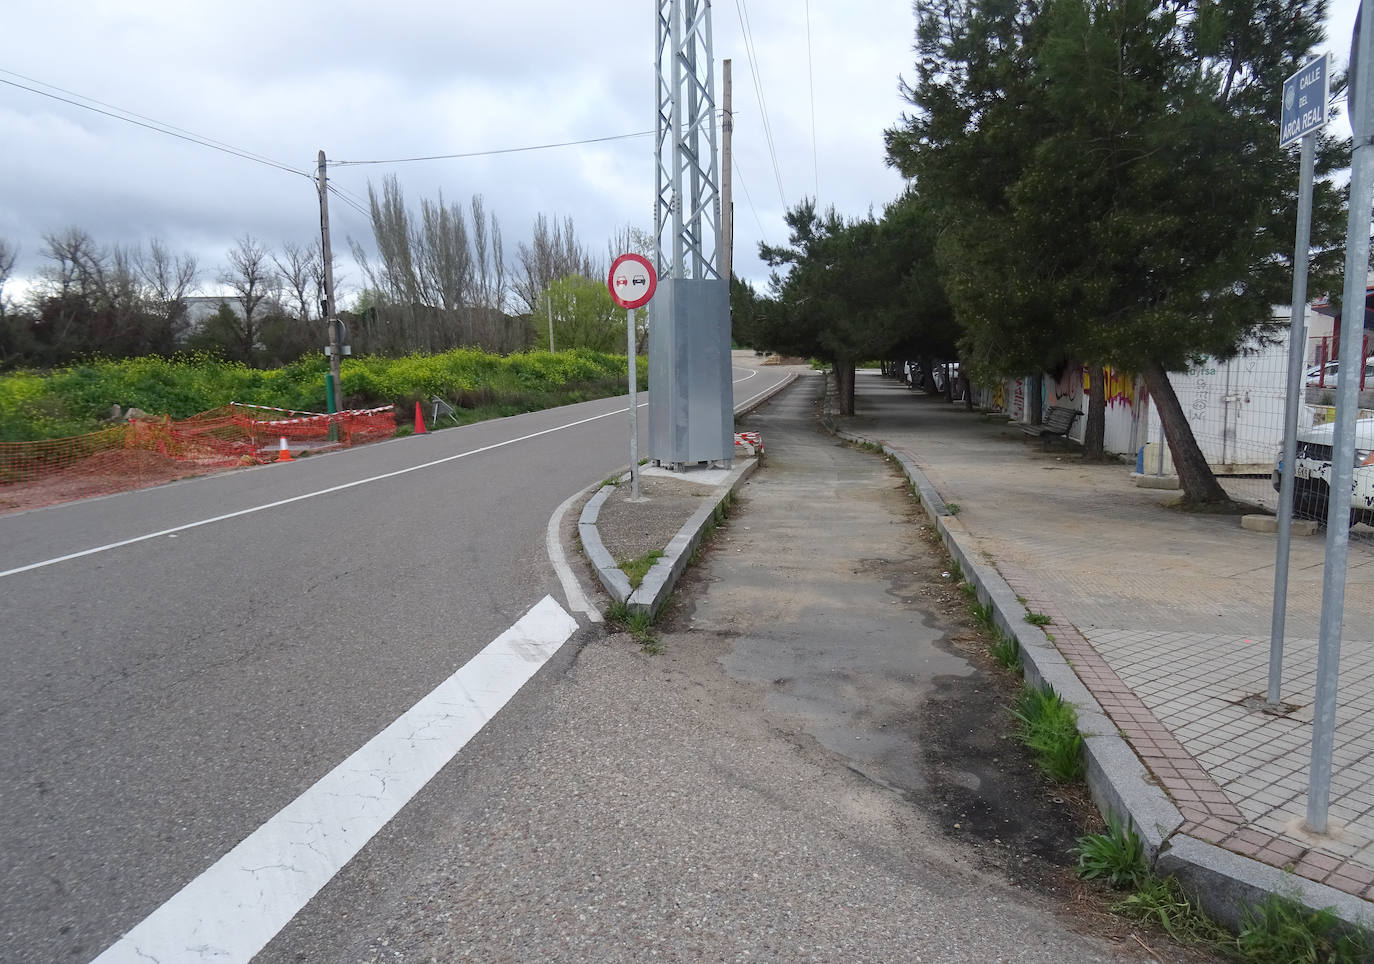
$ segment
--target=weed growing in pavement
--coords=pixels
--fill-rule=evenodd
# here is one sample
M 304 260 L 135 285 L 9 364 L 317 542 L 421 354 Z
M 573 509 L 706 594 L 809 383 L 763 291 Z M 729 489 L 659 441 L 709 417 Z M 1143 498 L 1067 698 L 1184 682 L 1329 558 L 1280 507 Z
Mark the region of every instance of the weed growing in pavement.
M 970 614 L 981 630 L 990 634 L 995 632 L 995 626 L 992 605 L 974 602 L 970 604 Z
M 1174 877 L 1160 877 L 1147 870 L 1134 879 L 1135 891 L 1112 906 L 1114 911 L 1132 920 L 1158 925 L 1180 944 L 1206 947 L 1227 956 L 1260 964 L 1289 964 L 1293 962 L 1316 962 L 1346 964 L 1368 961 L 1374 952 L 1374 941 L 1364 924 L 1353 927 L 1340 920 L 1331 908 L 1312 911 L 1287 895 L 1272 894 L 1256 905 L 1246 909 L 1239 931 L 1233 934 L 1226 927 L 1209 916 Z M 1084 860 L 1080 842 L 1080 874 Z
M 654 550 L 636 559 L 617 562 L 618 567 L 627 575 L 631 589 L 638 589 L 646 575 L 656 562 L 664 556 L 664 552 L 660 550 Z
M 653 630 L 653 619 L 649 614 L 642 611 L 631 611 L 623 601 L 610 604 L 605 614 L 606 622 L 630 634 L 647 654 L 656 655 L 662 652 L 661 642 Z
M 1074 851 L 1078 855 L 1077 868 L 1079 876 L 1085 879 L 1103 879 L 1116 888 L 1138 888 L 1150 874 L 1140 838 L 1129 821 L 1124 824 L 1113 816 L 1109 816 L 1107 833 L 1080 836 Z
M 1018 735 L 1022 742 L 1035 753 L 1038 765 L 1046 775 L 1056 782 L 1067 783 L 1080 779 L 1084 772 L 1082 737 L 1078 729 L 1076 709 L 1047 685 L 1025 687 L 1012 714 L 1020 723 Z
M 1361 929 L 1348 927 L 1330 908 L 1312 911 L 1291 898 L 1280 894 L 1272 894 L 1263 901 L 1247 909 L 1235 942 L 1246 960 L 1269 962 L 1314 961 L 1341 963 L 1367 961 L 1374 950 L 1368 933 Z
M 1028 611 L 1025 617 L 1025 621 L 1030 624 L 1039 627 L 1043 627 L 1050 624 L 1053 621 L 1051 617 L 1043 613 L 1038 612 Z
M 1186 945 L 1209 945 L 1218 949 L 1237 949 L 1236 939 L 1201 909 L 1199 905 L 1186 894 L 1175 877 L 1160 877 L 1150 874 L 1141 882 L 1139 889 L 1113 906 L 1113 910 L 1132 920 L 1151 923 L 1160 927 L 1175 940 Z
M 1015 638 L 1001 632 L 997 632 L 993 643 L 990 648 L 990 652 L 995 661 L 1004 668 L 1020 676 L 1023 672 L 1022 655 L 1020 645 Z
M 958 516 L 961 510 L 961 506 L 957 503 L 950 502 L 945 504 L 950 516 Z

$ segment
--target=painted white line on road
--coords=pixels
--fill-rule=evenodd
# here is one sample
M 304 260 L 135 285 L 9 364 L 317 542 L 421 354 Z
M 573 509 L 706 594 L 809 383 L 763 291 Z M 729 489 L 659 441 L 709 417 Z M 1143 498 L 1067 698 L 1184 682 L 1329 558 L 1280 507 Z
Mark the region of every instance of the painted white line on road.
M 575 493 L 563 502 L 551 516 L 546 529 L 546 551 L 558 577 L 569 605 L 573 610 L 585 614 L 591 622 L 602 622 L 602 616 L 586 595 L 579 580 L 568 562 L 562 547 L 560 532 L 564 515 L 587 491 L 583 490 Z
M 548 595 L 469 662 L 96 958 L 97 964 L 145 964 L 150 960 L 186 962 L 247 962 L 271 940 L 387 822 L 391 820 L 570 638 L 578 623 Z
M 780 384 L 784 384 L 785 380 L 773 384 L 741 402 L 738 403 L 733 407 L 736 412 L 745 407 L 751 402 L 758 398 L 767 394 L 779 388 Z
M 497 449 L 606 418 L 623 415 L 625 410 L 618 410 L 590 417 L 439 459 L 261 505 L 251 507 L 92 548 L 1 571 L 0 578 L 11 576 L 204 526 L 322 496 L 395 477 Z

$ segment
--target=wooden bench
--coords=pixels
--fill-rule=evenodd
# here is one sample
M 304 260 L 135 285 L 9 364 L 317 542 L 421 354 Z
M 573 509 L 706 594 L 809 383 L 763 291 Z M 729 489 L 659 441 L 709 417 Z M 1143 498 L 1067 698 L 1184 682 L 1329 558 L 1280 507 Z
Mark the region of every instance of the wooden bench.
M 1032 437 L 1040 437 L 1043 446 L 1047 446 L 1050 440 L 1057 436 L 1067 439 L 1074 422 L 1083 414 L 1077 407 L 1054 405 L 1046 412 L 1042 424 L 1023 426 L 1023 433 Z

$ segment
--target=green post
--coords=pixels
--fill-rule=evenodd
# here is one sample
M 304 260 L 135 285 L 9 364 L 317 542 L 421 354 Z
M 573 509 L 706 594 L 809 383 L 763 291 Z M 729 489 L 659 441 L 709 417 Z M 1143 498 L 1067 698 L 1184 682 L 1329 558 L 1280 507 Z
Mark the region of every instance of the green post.
M 338 394 L 332 372 L 326 374 L 326 392 L 327 412 L 332 415 L 338 411 L 338 406 L 336 400 Z M 336 423 L 330 422 L 328 437 L 330 442 L 338 442 L 338 427 Z

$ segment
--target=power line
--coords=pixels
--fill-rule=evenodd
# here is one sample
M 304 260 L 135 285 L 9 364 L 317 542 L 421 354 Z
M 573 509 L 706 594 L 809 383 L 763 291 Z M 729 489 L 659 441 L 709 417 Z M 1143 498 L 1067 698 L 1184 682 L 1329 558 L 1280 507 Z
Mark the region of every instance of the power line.
M 452 159 L 459 159 L 535 151 L 563 147 L 606 142 L 653 135 L 657 131 L 644 131 L 615 135 L 518 147 L 448 154 L 373 160 L 350 161 L 344 160 L 331 162 L 337 166 L 391 164 Z
M 766 234 L 750 193 L 743 177 L 741 169 L 736 158 L 732 158 L 733 165 L 738 181 L 743 189 L 759 230 L 760 239 L 767 243 Z
M 327 185 L 328 191 L 343 203 L 351 208 L 367 221 L 371 223 L 371 213 L 346 195 L 343 191 L 332 185 Z
M 736 0 L 737 13 L 739 17 L 752 77 L 763 120 L 763 128 L 775 176 L 779 197 L 785 209 L 787 205 L 774 142 L 754 46 L 751 27 L 743 0 Z
M 258 154 L 124 109 L 8 70 L 0 69 L 4 73 L 80 99 L 76 100 L 0 77 L 1 83 L 102 115 L 160 133 L 299 176 L 310 178 L 310 174 Z
M 811 128 L 813 147 L 813 170 L 816 201 L 819 205 L 819 182 L 817 142 L 815 116 L 814 75 L 811 34 L 811 22 L 809 4 L 809 0 L 805 1 L 806 18 L 807 56 L 810 101 Z

